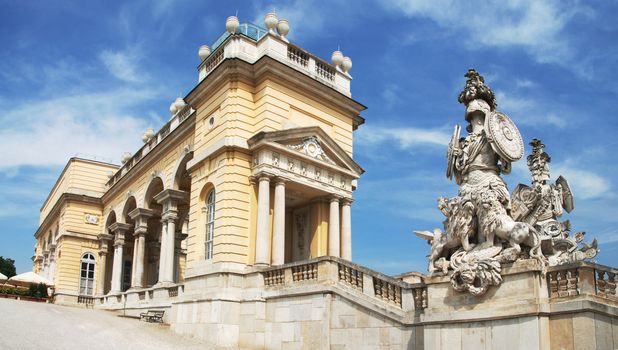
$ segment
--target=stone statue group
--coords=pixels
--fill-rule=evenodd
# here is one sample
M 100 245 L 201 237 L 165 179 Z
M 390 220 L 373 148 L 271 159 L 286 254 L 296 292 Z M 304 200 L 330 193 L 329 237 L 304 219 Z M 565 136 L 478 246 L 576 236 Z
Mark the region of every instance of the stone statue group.
M 550 183 L 549 163 L 551 159 L 538 139 L 531 140 L 532 152 L 526 159 L 532 175 L 532 186 L 518 185 L 511 196 L 501 175 L 511 173 L 511 163 L 523 158 L 524 152 L 523 140 L 515 124 L 506 114 L 497 111 L 495 95 L 478 72 L 471 68 L 466 74 L 466 84 L 458 99 L 466 108 L 465 115 L 467 136 L 460 138 L 460 126 L 456 125 L 447 153 L 447 178 L 454 178 L 459 187 L 459 195 L 453 198 L 438 198 L 438 207 L 445 217 L 443 230 L 436 228 L 433 232 L 416 231 L 417 235 L 428 240 L 431 246 L 428 272 L 450 274 L 451 285 L 455 290 L 481 296 L 493 285 L 502 283 L 501 264 L 512 263 L 520 259 L 536 259 L 541 267 L 558 265 L 595 257 L 598 252 L 596 239 L 590 245 L 584 244 L 580 247 L 584 233 L 579 231 L 571 237 L 569 221 L 557 222 L 565 209 L 569 213 L 573 208 L 573 196 L 567 182 L 561 175 L 554 184 Z

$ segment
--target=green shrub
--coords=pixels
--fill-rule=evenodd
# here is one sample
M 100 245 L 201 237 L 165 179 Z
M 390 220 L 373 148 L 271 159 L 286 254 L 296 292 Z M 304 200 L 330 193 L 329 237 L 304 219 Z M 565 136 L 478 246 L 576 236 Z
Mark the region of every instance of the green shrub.
M 5 286 L 1 287 L 0 288 L 0 294 L 16 295 L 21 296 L 27 296 L 29 291 L 29 290 L 22 289 L 18 289 L 13 287 Z
M 38 288 L 38 292 L 39 296 L 37 297 L 41 298 L 45 298 L 48 297 L 47 288 L 48 287 L 44 284 L 43 283 L 39 283 Z
M 29 286 L 28 293 L 27 295 L 31 297 L 37 297 L 38 291 L 38 286 L 35 284 L 30 284 Z

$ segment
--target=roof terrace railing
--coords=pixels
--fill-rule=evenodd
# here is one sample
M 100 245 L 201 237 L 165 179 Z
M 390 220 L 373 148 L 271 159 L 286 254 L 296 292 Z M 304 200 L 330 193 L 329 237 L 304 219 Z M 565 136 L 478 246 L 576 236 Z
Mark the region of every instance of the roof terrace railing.
M 178 127 L 182 123 L 195 113 L 195 110 L 188 104 L 175 114 L 170 121 L 163 126 L 150 140 L 146 141 L 144 145 L 124 163 L 120 169 L 114 174 L 110 178 L 106 184 L 107 188 L 111 188 L 136 165 L 152 150 L 158 145 Z
M 351 98 L 350 87 L 351 78 L 349 74 L 331 64 L 293 44 L 278 35 L 269 33 L 264 29 L 249 23 L 243 23 L 238 28 L 234 36 L 227 32 L 220 36 L 213 45 L 210 55 L 198 65 L 199 81 L 203 80 L 210 74 L 227 58 L 240 58 L 249 63 L 254 63 L 264 56 L 269 56 L 315 79 Z

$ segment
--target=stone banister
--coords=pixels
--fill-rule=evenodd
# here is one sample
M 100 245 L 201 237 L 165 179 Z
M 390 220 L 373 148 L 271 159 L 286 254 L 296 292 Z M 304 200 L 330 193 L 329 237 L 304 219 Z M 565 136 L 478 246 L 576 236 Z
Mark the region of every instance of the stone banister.
M 582 295 L 591 295 L 599 297 L 618 301 L 618 296 L 616 293 L 616 277 L 618 274 L 618 270 L 611 267 L 585 262 L 576 263 L 550 267 L 546 273 L 548 290 L 548 294 L 551 299 L 566 298 Z
M 427 306 L 427 288 L 423 283 L 411 284 L 350 262 L 346 260 L 336 257 L 327 256 L 314 259 L 290 263 L 275 267 L 265 268 L 261 270 L 264 280 L 264 285 L 267 290 L 284 290 L 288 288 L 302 287 L 306 288 L 308 284 L 334 286 L 342 289 L 351 294 L 361 294 L 374 300 L 391 306 L 404 311 L 413 311 L 419 315 Z
M 268 33 L 257 40 L 238 33 L 233 35 L 228 35 L 198 67 L 199 78 L 200 82 L 213 72 L 225 59 L 238 58 L 252 64 L 256 62 L 266 55 L 334 89 L 347 97 L 351 97 L 350 84 L 352 79 L 350 75 L 318 57 L 282 39 L 277 35 Z

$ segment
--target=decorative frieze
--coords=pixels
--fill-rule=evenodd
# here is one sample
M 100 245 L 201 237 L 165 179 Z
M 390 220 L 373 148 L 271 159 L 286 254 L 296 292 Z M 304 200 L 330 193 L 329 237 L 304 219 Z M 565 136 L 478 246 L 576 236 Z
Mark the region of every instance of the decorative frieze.
M 252 161 L 254 169 L 262 166 L 271 167 L 278 172 L 314 183 L 318 183 L 346 191 L 351 191 L 351 179 L 345 176 L 313 164 L 309 164 L 301 161 L 290 156 L 285 157 L 281 153 L 274 151 L 262 150 L 254 154 Z

